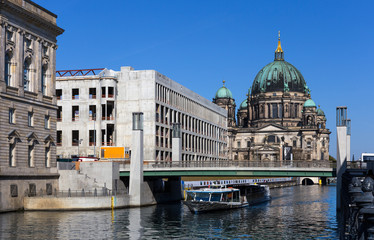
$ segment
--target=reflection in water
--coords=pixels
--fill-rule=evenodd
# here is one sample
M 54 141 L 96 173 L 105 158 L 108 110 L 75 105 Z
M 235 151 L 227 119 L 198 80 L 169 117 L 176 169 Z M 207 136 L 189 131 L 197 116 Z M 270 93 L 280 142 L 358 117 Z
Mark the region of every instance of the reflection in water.
M 314 239 L 318 238 L 333 239 L 338 239 L 335 212 L 335 187 L 305 186 L 292 187 L 272 190 L 272 201 L 267 203 L 251 207 L 229 211 L 193 214 L 181 203 L 160 205 L 141 208 L 133 208 L 110 211 L 45 212 L 21 212 L 0 214 L 0 239 L 168 239 L 172 238 L 185 239 L 230 239 L 234 238 L 241 239 Z

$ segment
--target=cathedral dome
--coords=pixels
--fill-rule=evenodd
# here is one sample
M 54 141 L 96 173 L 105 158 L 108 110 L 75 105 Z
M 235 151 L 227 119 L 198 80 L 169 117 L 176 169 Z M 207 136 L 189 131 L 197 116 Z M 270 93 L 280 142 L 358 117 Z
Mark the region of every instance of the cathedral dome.
M 303 106 L 304 107 L 316 107 L 316 105 L 314 101 L 311 99 L 307 99 L 309 100 L 306 100 Z
M 256 76 L 253 82 L 252 87 L 252 95 L 255 94 L 261 93 L 278 91 L 287 92 L 298 92 L 305 93 L 310 92 L 303 77 L 299 70 L 291 64 L 284 60 L 284 54 L 280 42 L 280 37 L 278 40 L 278 46 L 275 52 L 275 60 L 262 68 Z
M 224 84 L 225 82 L 224 80 L 223 83 L 223 87 L 219 88 L 216 93 L 215 98 L 215 99 L 224 98 L 228 98 L 233 99 L 231 91 L 227 88 L 226 88 Z
M 248 105 L 248 99 L 245 99 L 240 105 L 240 109 L 246 109 Z

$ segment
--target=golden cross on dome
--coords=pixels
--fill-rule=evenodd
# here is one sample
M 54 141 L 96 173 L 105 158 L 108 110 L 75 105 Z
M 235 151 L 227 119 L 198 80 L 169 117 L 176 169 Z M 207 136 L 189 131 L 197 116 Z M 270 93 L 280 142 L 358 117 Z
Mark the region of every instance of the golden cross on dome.
M 222 83 L 223 81 L 223 86 L 225 86 L 225 82 L 227 81 L 223 80 Z
M 278 38 L 280 41 L 280 31 L 278 31 Z

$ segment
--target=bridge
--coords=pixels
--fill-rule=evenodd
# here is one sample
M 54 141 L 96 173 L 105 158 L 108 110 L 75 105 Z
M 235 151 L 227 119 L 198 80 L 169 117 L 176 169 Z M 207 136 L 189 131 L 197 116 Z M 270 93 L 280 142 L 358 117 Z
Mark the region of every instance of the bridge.
M 194 176 L 237 177 L 335 177 L 335 168 L 334 164 L 328 161 L 304 161 L 297 160 L 293 161 L 276 162 L 256 161 L 213 161 L 209 162 L 195 161 L 167 162 L 151 163 L 145 163 L 143 166 L 143 173 L 145 177 L 177 177 Z M 130 177 L 130 163 L 121 164 L 120 171 L 120 177 Z

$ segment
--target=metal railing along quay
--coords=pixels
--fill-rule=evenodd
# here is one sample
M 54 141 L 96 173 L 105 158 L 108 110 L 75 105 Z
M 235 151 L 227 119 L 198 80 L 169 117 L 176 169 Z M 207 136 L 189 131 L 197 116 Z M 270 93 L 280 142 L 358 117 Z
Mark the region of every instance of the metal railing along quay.
M 30 197 L 53 197 L 60 198 L 65 197 L 63 198 L 70 197 L 95 197 L 112 196 L 123 195 L 127 194 L 123 191 L 116 191 L 104 187 L 100 188 L 88 189 L 72 190 L 70 189 L 62 191 L 64 190 L 57 191 L 59 190 L 55 189 L 52 191 L 44 190 L 40 189 L 40 191 L 36 191 L 33 189 L 27 189 L 25 192 L 25 196 Z

